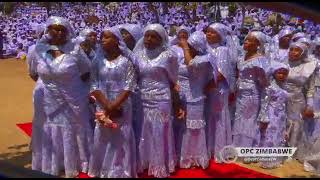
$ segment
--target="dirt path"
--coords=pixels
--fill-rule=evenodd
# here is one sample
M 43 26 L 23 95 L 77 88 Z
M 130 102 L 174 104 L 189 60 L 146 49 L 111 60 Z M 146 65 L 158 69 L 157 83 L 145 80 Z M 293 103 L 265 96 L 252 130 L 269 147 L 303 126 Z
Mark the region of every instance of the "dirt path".
M 0 160 L 7 160 L 16 165 L 26 167 L 31 167 L 31 153 L 28 148 L 30 140 L 30 138 L 19 130 L 15 124 L 20 123 L 31 122 L 33 113 L 32 106 L 32 92 L 34 85 L 33 81 L 29 78 L 26 70 L 27 66 L 25 62 L 10 59 L 6 60 L 0 60 L 0 108 L 0 118 L 1 122 L 0 141 Z
M 0 60 L 0 108 L 1 106 L 0 113 L 1 126 L 0 137 L 0 160 L 6 160 L 15 165 L 22 167 L 31 168 L 31 153 L 28 147 L 30 142 L 30 138 L 17 128 L 16 123 L 22 123 L 31 122 L 33 113 L 32 104 L 32 94 L 34 83 L 28 76 L 27 70 L 27 66 L 25 62 L 10 59 L 6 60 Z M 280 177 L 312 177 L 311 173 L 304 172 L 302 165 L 295 161 L 286 163 L 280 168 L 272 170 L 265 170 L 258 167 L 258 164 L 252 164 L 248 165 L 240 164 L 242 166 L 261 172 Z

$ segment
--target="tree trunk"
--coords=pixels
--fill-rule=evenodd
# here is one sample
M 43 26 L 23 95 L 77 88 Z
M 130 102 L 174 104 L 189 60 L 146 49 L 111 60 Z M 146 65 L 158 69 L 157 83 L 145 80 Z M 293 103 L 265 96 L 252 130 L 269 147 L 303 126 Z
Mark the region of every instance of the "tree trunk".
M 4 2 L 4 14 L 9 15 L 13 12 L 15 7 L 16 3 L 12 2 Z
M 167 2 L 163 2 L 163 12 L 164 14 L 168 13 L 168 6 Z
M 196 11 L 196 6 L 197 8 L 196 2 L 193 2 L 192 6 L 193 16 L 192 18 L 194 22 L 195 20 L 196 22 L 196 16 L 197 18 Z

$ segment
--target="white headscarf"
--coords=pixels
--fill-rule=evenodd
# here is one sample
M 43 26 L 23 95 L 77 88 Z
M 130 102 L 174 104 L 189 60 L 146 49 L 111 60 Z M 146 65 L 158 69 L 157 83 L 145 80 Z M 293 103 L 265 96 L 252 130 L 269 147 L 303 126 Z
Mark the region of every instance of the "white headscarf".
M 207 50 L 207 43 L 205 34 L 201 31 L 194 31 L 196 32 L 192 33 L 188 39 L 188 43 L 195 49 L 198 51 L 196 52 L 202 53 L 200 54 L 205 54 Z
M 311 45 L 311 40 L 305 37 L 298 39 L 297 42 L 300 42 Z
M 183 25 L 179 27 L 178 27 L 176 32 L 176 36 L 174 37 L 170 43 L 171 46 L 176 45 L 178 42 L 178 36 L 179 32 L 184 30 L 185 31 L 189 34 L 187 35 L 190 36 L 190 29 L 187 27 Z
M 112 27 L 106 27 L 102 30 L 104 31 L 102 32 L 109 31 L 116 36 L 119 42 L 119 46 L 126 46 L 126 45 L 121 34 L 118 26 L 114 26 Z
M 297 32 L 299 33 L 294 34 L 292 38 L 292 42 L 294 39 L 298 39 L 296 41 L 301 38 L 306 37 L 305 33 L 301 32 Z
M 265 52 L 265 43 L 267 42 L 267 38 L 265 34 L 263 32 L 259 31 L 252 31 L 254 32 L 250 32 L 246 37 L 247 38 L 249 36 L 253 36 L 258 40 L 260 45 L 259 46 L 259 51 L 264 54 Z
M 161 38 L 162 42 L 161 45 L 154 50 L 148 50 L 148 52 L 154 52 L 150 54 L 159 54 L 167 49 L 168 49 L 168 35 L 164 27 L 160 24 L 149 24 L 149 25 L 145 27 L 144 32 L 143 34 L 147 33 L 146 32 L 151 30 L 156 32 Z M 144 44 L 144 37 L 142 37 L 137 44 L 133 51 L 133 52 L 138 51 L 145 49 Z
M 148 31 L 152 30 L 157 32 L 157 34 L 159 34 L 162 40 L 162 44 L 160 44 L 164 47 L 168 47 L 168 36 L 167 32 L 164 27 L 160 24 L 149 24 L 144 30 L 144 34 Z
M 87 28 L 83 30 L 79 33 L 79 36 L 81 36 L 85 38 L 85 39 L 89 38 L 87 37 L 90 33 L 95 32 L 94 30 L 90 28 Z
M 276 70 L 282 69 L 285 69 L 289 70 L 289 66 L 287 64 L 279 62 L 280 61 L 276 61 L 272 60 L 271 63 L 271 71 L 272 75 Z
M 190 34 L 190 29 L 187 27 L 183 25 L 178 27 L 176 33 L 177 31 L 177 34 L 181 31 L 183 30 L 187 32 L 189 36 Z
M 74 32 L 73 27 L 72 29 L 70 22 L 69 24 L 68 20 L 62 17 L 54 16 L 52 16 L 48 18 L 45 25 L 45 32 L 47 35 L 48 29 L 48 27 L 52 25 L 60 25 L 64 26 L 67 30 L 68 31 L 67 38 L 69 40 L 71 40 L 74 36 L 75 35 Z
M 301 49 L 302 51 L 301 56 L 299 57 L 304 58 L 305 57 L 308 51 L 308 48 L 306 44 L 301 42 L 295 42 L 290 44 L 290 48 L 297 47 Z
M 143 30 L 141 26 L 137 24 L 124 24 L 120 26 L 119 25 L 119 29 L 124 29 L 128 31 L 133 37 L 134 38 L 136 43 L 140 40 L 143 35 L 142 30 Z
M 279 40 L 283 37 L 293 33 L 293 30 L 288 28 L 284 29 L 283 29 L 279 32 L 278 37 Z
M 221 43 L 225 44 L 226 42 L 226 38 L 228 31 L 225 25 L 220 23 L 214 23 L 208 26 L 210 27 L 207 28 L 211 28 L 217 32 L 220 36 L 222 42 Z
M 48 18 L 45 24 L 45 33 L 39 41 L 39 45 L 36 46 L 36 51 L 39 53 L 47 52 L 49 50 L 60 50 L 64 52 L 64 53 L 68 53 L 72 51 L 74 49 L 74 45 L 71 40 L 74 36 L 74 32 L 68 20 L 64 19 L 65 18 L 54 16 L 52 16 Z M 48 33 L 48 27 L 52 25 L 60 25 L 64 26 L 67 30 L 67 41 L 64 45 L 60 46 L 51 45 L 47 42 L 52 38 Z

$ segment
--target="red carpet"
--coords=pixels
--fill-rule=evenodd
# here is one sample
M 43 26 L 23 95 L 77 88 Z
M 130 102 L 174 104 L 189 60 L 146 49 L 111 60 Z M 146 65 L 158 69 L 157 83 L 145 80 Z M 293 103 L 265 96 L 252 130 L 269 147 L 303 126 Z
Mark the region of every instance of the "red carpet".
M 273 176 L 272 176 L 257 172 L 258 171 L 251 170 L 240 166 L 235 164 L 218 164 L 211 160 L 210 165 L 207 169 L 203 170 L 199 168 L 185 169 L 176 169 L 178 170 L 169 177 L 172 178 L 193 178 L 197 177 L 200 178 L 278 178 Z M 25 123 L 23 124 L 17 124 L 17 126 L 29 136 L 31 136 L 32 128 L 32 123 Z M 151 177 L 147 175 L 147 172 L 143 172 L 145 173 L 139 175 L 139 177 L 146 178 L 151 178 Z M 81 173 L 78 178 L 90 178 L 86 175 L 88 174 Z
M 23 131 L 30 137 L 31 137 L 32 129 L 32 123 L 24 123 L 20 124 L 15 124 Z

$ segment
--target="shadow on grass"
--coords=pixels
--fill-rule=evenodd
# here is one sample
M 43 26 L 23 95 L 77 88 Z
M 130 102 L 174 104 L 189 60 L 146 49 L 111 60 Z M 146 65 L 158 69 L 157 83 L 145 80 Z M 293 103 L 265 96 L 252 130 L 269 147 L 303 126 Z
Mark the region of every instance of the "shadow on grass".
M 8 147 L 9 150 L 15 152 L 1 153 L 0 156 L 0 160 L 1 160 L 5 161 L 22 168 L 26 166 L 31 164 L 32 157 L 32 153 L 28 148 L 29 145 L 27 144 L 24 144 L 20 145 L 16 145 Z

